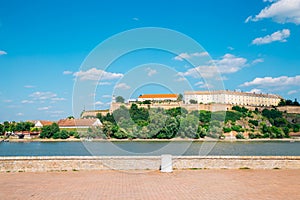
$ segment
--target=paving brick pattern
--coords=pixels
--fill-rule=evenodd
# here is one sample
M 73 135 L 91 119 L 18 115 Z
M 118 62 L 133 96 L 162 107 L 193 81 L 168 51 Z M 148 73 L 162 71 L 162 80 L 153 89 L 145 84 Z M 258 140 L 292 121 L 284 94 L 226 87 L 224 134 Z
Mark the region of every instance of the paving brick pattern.
M 172 173 L 161 173 L 158 171 L 92 171 L 67 172 L 23 173 L 0 173 L 0 200 L 13 199 L 96 199 L 161 199 L 185 199 L 230 200 L 234 199 L 257 200 L 284 200 L 293 200 L 300 199 L 300 170 L 182 170 L 177 170 Z

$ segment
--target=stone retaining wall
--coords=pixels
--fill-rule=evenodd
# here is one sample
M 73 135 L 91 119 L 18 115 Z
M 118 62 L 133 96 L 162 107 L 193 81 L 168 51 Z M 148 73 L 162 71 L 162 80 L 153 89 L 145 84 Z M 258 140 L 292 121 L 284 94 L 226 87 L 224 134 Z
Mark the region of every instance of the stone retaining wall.
M 88 170 L 160 170 L 161 156 L 140 156 L 102 157 L 81 157 L 75 156 L 77 157 L 0 157 L 0 172 L 33 172 L 56 171 Z M 198 156 L 181 156 L 179 157 L 173 157 L 173 169 L 239 169 L 243 168 L 258 169 L 273 169 L 277 168 L 284 169 L 300 169 L 300 156 L 253 156 L 255 157 L 247 156 L 204 156 L 206 157 Z

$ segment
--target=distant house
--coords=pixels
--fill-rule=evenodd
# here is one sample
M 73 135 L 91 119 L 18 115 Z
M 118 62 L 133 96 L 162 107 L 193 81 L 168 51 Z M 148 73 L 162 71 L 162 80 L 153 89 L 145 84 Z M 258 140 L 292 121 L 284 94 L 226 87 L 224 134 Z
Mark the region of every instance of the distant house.
M 51 121 L 47 121 L 39 120 L 34 122 L 35 126 L 33 127 L 38 128 L 42 128 L 44 126 L 48 126 L 53 124 L 53 122 Z
M 103 125 L 99 119 L 62 119 L 58 121 L 58 124 L 59 128 L 66 129 L 84 129 L 92 127 L 99 127 Z
M 143 94 L 138 97 L 138 101 L 142 102 L 147 100 L 152 101 L 177 101 L 178 97 L 178 94 Z
M 22 138 L 27 139 L 38 138 L 40 133 L 40 131 L 22 131 L 20 132 L 15 132 L 14 135 L 19 137 L 19 139 L 24 139 Z

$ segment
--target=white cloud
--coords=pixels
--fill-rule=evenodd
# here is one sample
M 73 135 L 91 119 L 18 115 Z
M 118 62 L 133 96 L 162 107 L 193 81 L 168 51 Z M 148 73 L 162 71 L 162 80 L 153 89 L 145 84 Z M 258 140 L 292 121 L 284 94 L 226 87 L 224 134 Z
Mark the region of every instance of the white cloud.
M 213 85 L 206 83 L 202 82 L 204 81 L 200 81 L 194 84 L 194 85 L 200 88 L 212 89 L 213 87 Z
M 130 89 L 130 86 L 125 83 L 120 83 L 116 85 L 115 88 L 118 89 L 126 89 L 124 90 Z
M 203 85 L 205 83 L 202 81 L 200 81 L 194 84 L 196 86 Z
M 263 0 L 263 2 L 274 2 L 278 0 L 276 0 Z
M 31 85 L 25 85 L 24 88 L 35 88 L 35 86 Z
M 182 61 L 185 59 L 187 59 L 195 57 L 204 57 L 209 56 L 208 52 L 200 52 L 202 53 L 198 52 L 194 52 L 196 53 L 190 53 L 192 54 L 186 53 L 182 53 L 175 57 L 174 58 L 175 60 Z
M 260 58 L 253 60 L 252 63 L 253 64 L 261 63 L 264 62 L 264 59 Z
M 225 54 L 221 59 L 217 60 L 213 60 L 213 61 L 209 63 L 212 64 L 212 65 L 203 66 L 199 66 L 195 68 L 189 69 L 188 71 L 184 72 L 179 72 L 178 75 L 185 76 L 191 76 L 195 78 L 203 77 L 204 78 L 211 78 L 215 76 L 218 76 L 218 73 L 225 74 L 229 74 L 234 73 L 242 69 L 247 63 L 247 59 L 241 57 L 237 57 L 231 54 Z M 213 65 L 214 63 L 216 66 Z
M 111 85 L 113 83 L 109 82 L 99 82 L 98 85 L 103 86 L 107 85 Z
M 214 60 L 214 61 L 220 72 L 221 73 L 228 73 L 226 74 L 234 73 L 238 71 L 247 64 L 247 59 L 241 57 L 237 57 L 231 54 L 225 54 L 222 58 L 221 60 Z
M 20 102 L 23 104 L 31 104 L 35 102 L 31 100 L 30 100 L 24 100 Z
M 109 95 L 103 95 L 102 98 L 111 98 L 113 96 Z
M 131 19 L 135 20 L 133 21 L 139 21 L 139 18 L 135 17 Z
M 180 77 L 174 80 L 177 82 L 180 82 L 187 81 L 187 79 L 183 77 Z
M 286 94 L 290 95 L 298 93 L 298 91 L 296 90 L 292 90 L 290 91 Z
M 100 101 L 98 101 L 94 103 L 94 105 L 98 105 L 99 106 L 104 105 L 104 103 Z
M 299 86 L 300 84 L 300 75 L 296 75 L 298 76 L 290 77 L 286 76 L 274 77 L 276 78 L 270 77 L 256 78 L 252 81 L 243 83 L 241 86 L 244 87 L 254 86 L 269 87 L 280 87 L 295 86 Z
M 15 114 L 18 116 L 24 116 L 24 113 L 18 112 L 20 113 Z
M 156 74 L 157 74 L 157 70 L 153 69 L 149 67 L 149 68 L 146 69 L 147 75 L 150 77 Z
M 253 89 L 248 92 L 253 93 L 259 94 L 264 92 L 260 89 L 255 88 Z
M 69 70 L 63 72 L 64 75 L 69 75 L 73 73 L 72 71 L 67 71 Z
M 92 68 L 86 71 L 83 71 L 75 72 L 73 75 L 83 81 L 86 80 L 111 80 L 118 79 L 123 77 L 123 74 L 119 73 L 115 73 L 107 72 L 103 70 L 94 68 Z
M 37 109 L 40 111 L 48 110 L 52 107 L 49 106 L 47 107 L 41 107 Z
M 272 4 L 266 7 L 260 11 L 260 13 L 255 16 L 250 16 L 246 19 L 246 23 L 250 21 L 258 21 L 264 19 L 270 18 L 274 21 L 278 23 L 284 24 L 285 23 L 291 23 L 300 24 L 300 0 L 264 0 L 264 2 L 271 2 Z
M 54 97 L 56 98 L 51 98 L 52 101 L 66 101 L 66 99 L 64 98 Z
M 262 37 L 257 38 L 252 41 L 252 44 L 260 45 L 265 44 L 271 43 L 277 41 L 281 42 L 285 42 L 288 40 L 286 40 L 290 35 L 290 30 L 288 29 L 284 29 L 280 31 L 277 31 L 273 33 L 270 35 L 269 35 Z
M 0 56 L 3 55 L 7 55 L 7 52 L 6 52 L 2 50 L 0 50 Z
M 229 46 L 228 45 L 227 49 L 233 51 L 235 49 L 233 47 Z
M 30 95 L 28 96 L 31 97 L 35 100 L 45 100 L 55 98 L 57 97 L 57 94 L 50 92 L 35 92 Z
M 47 113 L 54 114 L 58 114 L 56 115 L 61 114 L 66 113 L 63 111 L 46 111 Z

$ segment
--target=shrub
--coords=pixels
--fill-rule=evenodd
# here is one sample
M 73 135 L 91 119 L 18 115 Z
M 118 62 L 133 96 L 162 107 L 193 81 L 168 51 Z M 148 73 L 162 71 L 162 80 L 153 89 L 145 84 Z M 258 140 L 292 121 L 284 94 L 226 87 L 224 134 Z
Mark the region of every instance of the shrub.
M 234 121 L 240 120 L 240 119 L 242 116 L 242 114 L 238 112 L 227 111 L 226 114 L 225 122 L 226 120 L 226 122 L 229 121 L 236 122 Z
M 80 139 L 80 136 L 78 132 L 75 132 L 73 136 L 75 137 L 73 138 Z
M 238 132 L 244 132 L 245 130 L 241 127 L 243 126 L 237 125 L 235 125 L 231 127 L 232 130 Z
M 255 125 L 253 126 L 258 126 L 259 124 L 257 120 L 251 120 L 251 118 L 248 122 L 251 124 Z
M 69 138 L 69 134 L 68 131 L 64 130 L 62 130 L 62 131 L 54 133 L 52 137 L 54 139 L 65 139 Z
M 224 133 L 228 133 L 231 132 L 231 128 L 229 127 L 223 127 L 223 131 Z
M 234 106 L 233 105 L 232 110 L 233 110 L 237 111 L 241 113 L 247 113 L 248 111 L 248 109 L 244 107 Z
M 239 133 L 236 135 L 236 139 L 245 139 L 244 135 L 241 133 Z

